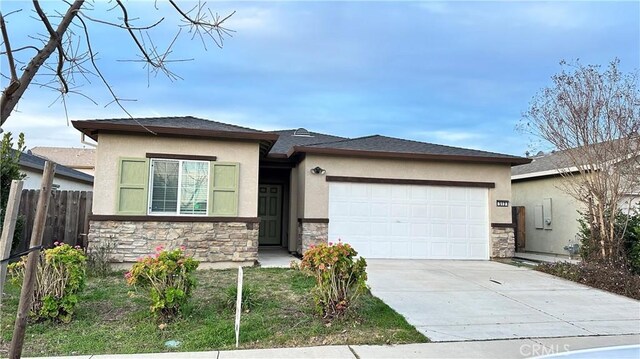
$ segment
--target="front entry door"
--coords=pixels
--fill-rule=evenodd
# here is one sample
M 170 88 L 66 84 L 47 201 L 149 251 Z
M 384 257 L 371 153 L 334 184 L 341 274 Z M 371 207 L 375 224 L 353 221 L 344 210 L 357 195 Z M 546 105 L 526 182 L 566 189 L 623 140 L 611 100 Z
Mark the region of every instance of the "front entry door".
M 281 185 L 259 185 L 258 216 L 261 218 L 259 232 L 259 245 L 281 245 Z

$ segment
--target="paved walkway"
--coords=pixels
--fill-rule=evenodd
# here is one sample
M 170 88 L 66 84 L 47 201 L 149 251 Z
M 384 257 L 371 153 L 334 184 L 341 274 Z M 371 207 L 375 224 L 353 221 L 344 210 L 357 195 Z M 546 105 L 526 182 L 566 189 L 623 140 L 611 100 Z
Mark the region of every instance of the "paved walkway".
M 640 302 L 635 300 L 585 286 L 532 270 L 495 262 L 485 261 L 390 260 L 369 259 L 367 271 L 372 292 L 407 319 L 414 326 L 433 341 L 484 340 L 630 334 L 640 334 Z
M 412 344 L 392 346 L 334 346 L 291 348 L 220 351 L 180 353 L 161 353 L 118 355 L 91 355 L 67 357 L 77 359 L 156 359 L 220 359 L 281 358 L 285 359 L 312 358 L 360 359 L 377 358 L 481 358 L 528 358 L 590 348 L 626 345 L 640 345 L 640 336 L 636 335 L 621 336 L 577 337 L 560 338 L 486 341 L 445 343 Z M 56 357 L 60 359 L 65 357 Z

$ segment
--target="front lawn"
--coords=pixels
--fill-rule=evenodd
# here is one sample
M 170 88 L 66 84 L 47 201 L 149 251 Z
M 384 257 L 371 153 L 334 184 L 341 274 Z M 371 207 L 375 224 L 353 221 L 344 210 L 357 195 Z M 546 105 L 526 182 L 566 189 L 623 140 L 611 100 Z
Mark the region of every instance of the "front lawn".
M 198 285 L 190 304 L 179 319 L 164 324 L 149 313 L 148 301 L 143 292 L 135 293 L 126 285 L 122 274 L 101 278 L 91 278 L 82 294 L 74 320 L 70 324 L 36 323 L 28 326 L 23 354 L 27 356 L 39 356 L 179 351 L 202 351 L 235 349 L 234 318 L 235 312 L 227 304 L 227 288 L 236 284 L 237 270 L 205 270 L 197 272 Z M 252 310 L 242 315 L 240 348 L 260 348 L 347 344 L 394 344 L 424 342 L 429 341 L 398 314 L 377 298 L 369 294 L 363 295 L 356 310 L 350 317 L 328 323 L 315 315 L 310 291 L 314 284 L 312 279 L 295 270 L 282 269 L 248 268 L 245 272 L 244 283 L 254 289 L 257 304 Z M 19 287 L 9 284 L 2 304 L 0 356 L 6 356 L 16 315 Z M 164 344 L 168 340 L 181 341 L 178 349 L 167 349 Z

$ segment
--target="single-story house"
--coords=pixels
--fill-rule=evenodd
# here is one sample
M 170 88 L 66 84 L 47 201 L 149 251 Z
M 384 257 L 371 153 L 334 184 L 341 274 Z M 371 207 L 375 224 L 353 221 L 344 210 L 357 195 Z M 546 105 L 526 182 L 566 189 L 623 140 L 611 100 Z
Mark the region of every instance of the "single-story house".
M 527 163 L 529 159 L 496 153 L 445 146 L 377 135 L 351 139 L 312 132 L 303 129 L 268 132 L 191 117 L 159 117 L 153 118 L 90 120 L 72 122 L 74 127 L 97 142 L 93 213 L 90 223 L 89 243 L 116 240 L 115 261 L 130 262 L 153 251 L 157 245 L 173 246 L 184 245 L 197 259 L 222 265 L 250 265 L 257 259 L 258 246 L 281 246 L 291 252 L 303 253 L 314 244 L 340 240 L 352 244 L 363 257 L 374 258 L 486 259 L 513 256 L 514 246 L 510 204 L 511 194 L 510 169 L 512 165 Z
M 95 149 L 93 148 L 53 147 L 38 146 L 31 149 L 31 153 L 37 156 L 45 158 L 67 167 L 93 176 L 95 173 Z
M 67 167 L 57 163 L 53 183 L 53 188 L 59 190 L 86 191 L 92 191 L 93 187 L 93 176 Z M 42 175 L 46 159 L 32 154 L 29 151 L 20 153 L 19 163 L 21 172 L 26 175 L 23 186 L 24 189 L 40 189 L 42 179 Z
M 580 213 L 585 211 L 584 205 L 571 196 L 566 189 L 566 182 L 570 180 L 562 176 L 561 172 L 571 171 L 580 176 L 567 157 L 562 151 L 547 153 L 540 153 L 532 158 L 530 163 L 512 167 L 511 172 L 513 206 L 523 206 L 525 210 L 524 233 L 524 251 L 537 253 L 569 256 L 577 254 L 580 242 L 578 238 Z M 636 208 L 640 203 L 640 192 L 627 193 L 619 205 L 622 211 Z

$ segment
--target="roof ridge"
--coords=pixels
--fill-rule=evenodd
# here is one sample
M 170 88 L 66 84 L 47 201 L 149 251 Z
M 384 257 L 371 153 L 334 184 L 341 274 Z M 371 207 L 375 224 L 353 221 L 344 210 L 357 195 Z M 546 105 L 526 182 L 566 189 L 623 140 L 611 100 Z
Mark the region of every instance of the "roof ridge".
M 355 138 L 344 138 L 341 140 L 331 141 L 316 143 L 310 144 L 304 146 L 311 146 L 325 144 L 341 143 L 346 142 L 362 139 L 367 138 L 378 136 L 379 135 L 368 135 L 370 136 L 366 136 Z M 338 137 L 340 136 L 335 136 Z
M 347 137 L 337 135 L 324 133 L 315 131 L 309 131 L 308 129 L 308 132 L 315 134 L 326 136 L 336 137 L 341 138 L 345 138 Z M 289 131 L 294 132 L 300 128 L 295 128 L 297 129 L 286 129 L 267 131 L 268 132 L 275 132 L 273 133 L 281 132 L 285 132 Z

